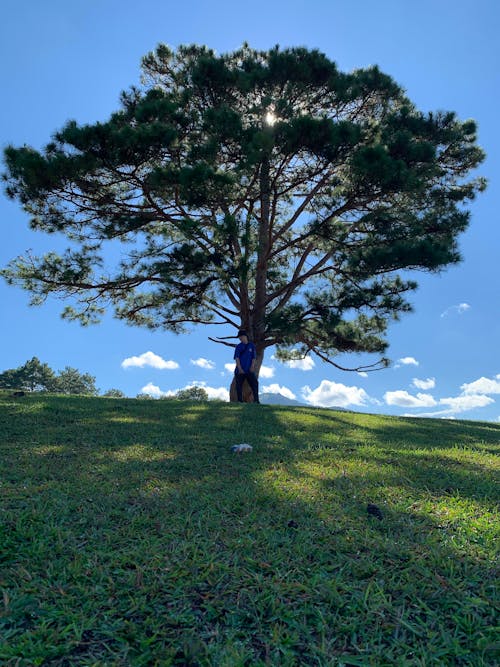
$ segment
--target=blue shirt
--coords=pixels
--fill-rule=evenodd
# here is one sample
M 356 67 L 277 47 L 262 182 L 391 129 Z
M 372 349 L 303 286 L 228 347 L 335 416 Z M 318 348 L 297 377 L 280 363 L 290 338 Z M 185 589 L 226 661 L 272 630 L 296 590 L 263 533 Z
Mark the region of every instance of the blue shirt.
M 235 349 L 234 358 L 235 359 L 239 358 L 241 367 L 245 373 L 249 372 L 251 365 L 253 361 L 256 357 L 256 350 L 254 344 L 250 342 L 246 343 L 239 343 Z

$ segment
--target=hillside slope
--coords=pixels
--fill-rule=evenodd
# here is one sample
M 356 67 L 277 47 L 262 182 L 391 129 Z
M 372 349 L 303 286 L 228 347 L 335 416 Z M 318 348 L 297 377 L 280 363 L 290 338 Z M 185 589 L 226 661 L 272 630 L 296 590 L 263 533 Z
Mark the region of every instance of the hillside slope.
M 498 647 L 494 626 L 498 592 L 494 566 L 498 522 L 496 488 L 500 424 L 394 418 L 309 408 L 147 400 L 29 396 L 18 398 L 0 396 L 0 501 L 0 578 L 4 604 L 0 614 L 0 663 L 7 665 L 258 665 L 493 665 Z M 232 444 L 251 443 L 252 453 L 232 454 Z M 367 511 L 368 503 L 375 504 L 381 513 Z

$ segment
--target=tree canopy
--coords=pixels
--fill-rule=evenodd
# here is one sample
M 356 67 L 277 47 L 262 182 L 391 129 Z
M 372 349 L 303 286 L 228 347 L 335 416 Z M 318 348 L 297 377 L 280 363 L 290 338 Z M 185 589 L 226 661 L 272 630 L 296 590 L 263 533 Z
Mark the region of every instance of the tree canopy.
M 281 357 L 313 353 L 337 366 L 335 355 L 344 352 L 386 353 L 388 322 L 411 310 L 407 295 L 418 286 L 407 270 L 437 271 L 460 260 L 457 239 L 469 224 L 468 202 L 486 186 L 483 179 L 469 177 L 485 156 L 476 143 L 476 123 L 459 120 L 453 112 L 422 113 L 393 79 L 375 67 L 343 73 L 320 51 L 295 48 L 254 51 L 247 44 L 235 52 L 219 55 L 205 46 L 181 46 L 175 51 L 162 44 L 143 59 L 143 83 L 121 94 L 121 108 L 106 121 L 84 126 L 71 120 L 42 151 L 9 146 L 5 151 L 7 194 L 25 207 L 32 228 L 65 235 L 71 244 L 65 253 L 18 257 L 2 272 L 8 281 L 32 291 L 34 304 L 54 293 L 71 299 L 63 315 L 86 323 L 96 321 L 106 307 L 112 306 L 117 317 L 136 325 L 181 332 L 190 324 L 215 324 L 248 330 L 256 345 L 259 368 L 266 348 L 275 345 Z
M 115 388 L 111 388 L 103 393 L 102 396 L 108 398 L 126 398 L 126 397 L 125 393 L 121 390 Z
M 47 363 L 43 363 L 36 357 L 34 357 L 20 367 L 6 370 L 0 374 L 0 389 L 7 389 L 67 394 L 96 396 L 98 392 L 95 383 L 95 378 L 89 374 L 81 374 L 77 369 L 66 366 L 64 370 L 56 374 Z
M 175 398 L 179 400 L 188 400 L 205 401 L 210 400 L 207 391 L 202 387 L 195 385 L 196 386 L 191 386 L 184 389 L 180 390 L 175 394 Z

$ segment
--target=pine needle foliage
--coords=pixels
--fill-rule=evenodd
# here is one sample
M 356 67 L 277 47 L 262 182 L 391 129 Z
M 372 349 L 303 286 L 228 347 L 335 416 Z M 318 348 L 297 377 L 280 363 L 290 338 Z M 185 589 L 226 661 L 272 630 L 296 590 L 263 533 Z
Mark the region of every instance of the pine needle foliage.
M 333 364 L 336 354 L 347 352 L 385 353 L 387 324 L 412 309 L 407 296 L 418 286 L 407 271 L 438 271 L 460 260 L 457 239 L 469 223 L 468 203 L 486 186 L 483 179 L 469 176 L 485 157 L 476 143 L 476 125 L 472 120 L 460 121 L 453 112 L 421 113 L 395 81 L 376 66 L 344 74 L 322 52 L 300 48 L 253 50 L 247 44 L 235 52 L 218 55 L 206 46 L 182 46 L 174 51 L 162 44 L 143 59 L 143 83 L 121 94 L 121 108 L 106 121 L 84 126 L 70 120 L 42 151 L 8 146 L 5 151 L 7 194 L 24 206 L 33 229 L 62 234 L 72 243 L 66 252 L 17 258 L 2 272 L 8 281 L 28 289 L 37 304 L 53 293 L 70 299 L 63 316 L 87 323 L 97 321 L 106 307 L 113 307 L 116 316 L 136 325 L 178 332 L 195 323 L 247 329 L 256 344 L 259 368 L 266 348 L 275 345 L 282 357 L 312 353 Z M 384 356 L 371 368 L 384 366 Z

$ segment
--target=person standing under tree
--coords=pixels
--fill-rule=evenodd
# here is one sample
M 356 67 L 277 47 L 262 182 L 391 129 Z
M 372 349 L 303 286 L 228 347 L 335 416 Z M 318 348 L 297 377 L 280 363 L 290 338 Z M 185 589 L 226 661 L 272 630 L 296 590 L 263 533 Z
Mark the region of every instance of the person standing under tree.
M 236 382 L 236 389 L 238 402 L 243 402 L 242 393 L 242 388 L 245 378 L 252 390 L 255 403 L 259 403 L 258 386 L 258 379 L 254 372 L 256 356 L 256 349 L 253 343 L 249 342 L 246 330 L 238 330 L 238 336 L 240 342 L 236 347 L 234 357 L 236 364 L 235 374 Z

